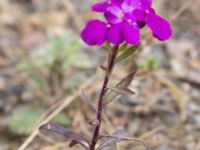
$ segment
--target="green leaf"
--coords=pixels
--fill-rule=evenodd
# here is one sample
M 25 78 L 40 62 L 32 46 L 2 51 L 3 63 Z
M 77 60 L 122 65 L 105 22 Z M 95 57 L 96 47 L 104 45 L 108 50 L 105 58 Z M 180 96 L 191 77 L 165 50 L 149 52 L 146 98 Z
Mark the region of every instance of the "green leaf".
M 148 67 L 151 71 L 152 70 L 156 69 L 160 66 L 160 62 L 156 59 L 152 59 L 154 58 L 150 59 L 147 61 Z
M 108 88 L 115 92 L 120 93 L 118 94 L 131 95 L 135 94 L 135 91 L 134 93 L 131 89 L 127 88 L 123 88 L 116 87 L 112 88 Z
M 89 57 L 87 57 L 87 56 L 83 54 L 84 55 L 79 54 L 81 55 L 73 55 L 75 56 L 70 59 L 74 60 L 71 62 L 73 62 L 73 66 L 81 69 L 87 69 L 92 67 L 93 65 L 89 59 Z
M 32 64 L 28 61 L 26 60 L 22 60 L 24 61 L 19 62 L 16 66 L 17 69 L 22 70 L 29 70 L 29 68 L 32 68 Z
M 116 62 L 119 62 L 125 59 L 134 53 L 138 48 L 138 46 L 134 46 L 132 47 L 125 49 L 127 50 L 122 51 L 122 52 L 117 58 Z
M 37 122 L 41 115 L 44 111 L 42 109 L 36 108 L 24 108 L 19 111 L 14 113 L 11 117 L 9 125 L 10 129 L 13 133 L 22 135 L 23 134 L 30 134 L 35 128 L 38 122 Z M 59 113 L 53 120 L 53 121 L 60 124 L 68 125 L 72 122 L 71 121 L 67 115 L 64 114 L 66 113 Z
M 62 113 L 58 114 L 53 120 L 55 122 L 59 124 L 68 125 L 72 122 L 71 121 L 69 117 L 66 115 L 68 114 Z
M 9 126 L 10 124 L 10 129 L 13 133 L 18 134 L 30 134 L 34 129 L 37 122 L 37 120 L 40 116 L 42 112 L 42 110 L 35 108 L 27 108 L 25 109 L 18 111 L 20 112 L 15 112 L 11 118 L 10 122 Z
M 85 58 L 87 57 L 83 54 L 79 54 L 79 50 L 81 47 L 81 42 L 78 36 L 75 34 L 71 32 L 67 32 L 60 36 L 56 36 L 50 33 L 48 33 L 49 41 L 49 45 L 35 50 L 31 54 L 29 58 L 25 61 L 24 60 L 20 62 L 17 66 L 19 69 L 29 72 L 35 69 L 35 68 L 42 67 L 47 68 L 50 70 L 58 60 L 62 64 L 57 66 L 58 70 L 63 73 L 69 72 L 70 68 L 77 65 L 77 60 L 80 62 L 81 59 L 85 62 L 81 66 L 80 63 L 78 65 L 82 67 L 84 67 L 84 68 L 88 66 L 89 58 Z
M 125 43 L 121 46 L 120 46 L 119 50 L 122 51 L 126 50 L 128 46 L 128 45 L 129 44 Z
M 86 79 L 86 76 L 85 75 L 80 73 L 81 74 L 76 74 L 74 75 L 70 78 L 64 83 L 64 89 L 68 91 L 72 91 L 78 87 L 79 87 L 79 85 L 83 83 Z
M 38 85 L 46 92 L 48 93 L 49 92 L 49 88 L 48 84 L 44 78 L 44 77 L 36 73 L 32 72 L 30 75 L 32 80 Z
M 106 42 L 105 47 L 106 48 L 110 51 L 112 48 L 111 44 L 108 42 Z
M 112 87 L 110 91 L 109 89 L 106 93 L 105 98 L 105 105 L 109 104 L 110 102 L 118 96 L 122 94 L 124 94 L 128 92 L 128 90 L 127 90 L 129 85 L 130 85 L 133 79 L 136 72 L 137 71 L 134 71 L 120 81 L 113 89 Z M 118 91 L 121 89 L 123 91 Z M 132 92 L 131 92 L 132 94 L 134 93 Z M 130 91 L 129 92 L 130 94 Z

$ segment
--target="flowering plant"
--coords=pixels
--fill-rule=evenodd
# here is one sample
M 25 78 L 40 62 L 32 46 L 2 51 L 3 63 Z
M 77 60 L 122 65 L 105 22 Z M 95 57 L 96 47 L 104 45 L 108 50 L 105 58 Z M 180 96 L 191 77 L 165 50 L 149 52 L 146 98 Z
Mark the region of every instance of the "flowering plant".
M 152 31 L 154 37 L 161 41 L 168 40 L 172 35 L 172 29 L 170 23 L 166 20 L 157 14 L 155 10 L 152 7 L 152 0 L 105 0 L 105 1 L 96 3 L 91 7 L 94 12 L 102 13 L 105 18 L 105 22 L 98 19 L 91 20 L 82 31 L 81 36 L 84 42 L 89 45 L 93 46 L 94 45 L 101 46 L 107 43 L 112 46 L 109 55 L 108 59 L 108 63 L 106 67 L 102 67 L 106 72 L 102 87 L 98 101 L 98 107 L 94 106 L 85 93 L 82 94 L 88 104 L 90 104 L 96 113 L 96 120 L 91 123 L 94 127 L 93 135 L 90 139 L 70 129 L 67 129 L 57 124 L 51 123 L 46 124 L 41 126 L 40 129 L 46 130 L 50 130 L 61 134 L 70 139 L 71 138 L 70 147 L 79 144 L 86 150 L 101 150 L 113 144 L 115 144 L 123 140 L 129 140 L 137 142 L 143 145 L 148 150 L 148 146 L 140 140 L 128 138 L 127 134 L 123 131 L 119 130 L 115 132 L 111 135 L 106 136 L 102 136 L 100 133 L 101 124 L 102 120 L 102 112 L 107 104 L 109 103 L 118 96 L 124 94 L 134 94 L 134 92 L 128 88 L 136 72 L 134 71 L 124 78 L 115 86 L 111 88 L 108 88 L 108 83 L 110 79 L 111 74 L 115 64 L 119 61 L 123 60 L 137 50 L 137 48 L 141 41 L 140 30 L 146 26 Z M 99 143 L 99 140 L 103 138 L 107 138 L 103 143 Z M 119 49 L 121 50 L 119 54 Z
M 92 6 L 92 11 L 103 13 L 106 20 L 105 22 L 101 21 L 97 19 L 89 21 L 89 22 L 83 31 L 81 35 L 83 40 L 89 45 L 99 45 L 99 46 L 103 45 L 106 41 L 111 43 L 115 45 L 119 45 L 125 42 L 131 45 L 138 45 L 141 39 L 140 36 L 140 30 L 147 25 L 151 30 L 154 36 L 159 40 L 164 41 L 170 38 L 172 34 L 171 26 L 169 22 L 161 17 L 162 16 L 157 15 L 155 11 L 152 7 L 152 0 L 108 0 L 106 1 L 97 3 Z

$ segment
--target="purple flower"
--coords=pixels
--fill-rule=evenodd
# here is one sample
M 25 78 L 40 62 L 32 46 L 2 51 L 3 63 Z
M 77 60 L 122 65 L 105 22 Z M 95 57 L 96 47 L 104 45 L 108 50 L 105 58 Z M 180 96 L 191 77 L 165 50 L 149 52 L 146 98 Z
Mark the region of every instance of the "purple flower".
M 99 45 L 99 46 L 105 43 L 106 39 L 107 26 L 106 23 L 103 22 L 99 20 L 91 20 L 87 25 L 83 31 L 82 30 L 81 36 L 85 43 L 87 43 L 89 45 Z
M 131 45 L 138 45 L 140 42 L 140 35 L 139 31 L 140 25 L 139 27 L 138 21 L 143 20 L 145 13 L 139 9 L 135 9 L 134 6 L 136 6 L 136 4 L 131 2 L 135 2 L 137 1 L 123 0 L 111 0 L 113 1 L 109 1 L 98 3 L 93 5 L 93 11 L 102 12 L 99 10 L 104 10 L 103 12 L 105 17 L 110 25 L 110 28 L 108 29 L 107 40 L 112 43 L 115 44 L 120 44 L 125 41 Z M 116 34 L 113 37 L 112 34 Z
M 168 40 L 172 35 L 172 29 L 170 23 L 166 20 L 160 16 L 156 14 L 154 9 L 152 7 L 152 0 L 125 0 L 125 6 L 122 7 L 131 8 L 135 7 L 134 8 L 133 12 L 136 12 L 140 14 L 140 17 L 139 19 L 138 17 L 138 23 L 143 22 L 141 23 L 147 24 L 147 26 L 151 29 L 154 36 L 155 37 L 160 40 L 163 41 Z M 139 15 L 135 15 L 135 16 L 139 16 Z
M 113 4 L 116 5 L 121 6 L 121 5 L 124 0 L 104 0 L 106 1 L 96 3 L 93 5 L 92 6 L 92 10 L 98 12 L 102 12 L 103 14 L 106 10 L 107 11 L 108 6 L 113 5 Z
M 93 20 L 89 22 L 85 28 L 82 33 L 82 37 L 85 42 L 90 45 L 101 45 L 107 41 L 111 43 L 116 45 L 120 45 L 121 43 L 126 42 L 131 45 L 138 45 L 140 42 L 140 29 L 146 25 L 151 29 L 154 36 L 158 39 L 162 41 L 166 40 L 170 38 L 172 34 L 172 29 L 170 23 L 166 20 L 160 16 L 156 14 L 154 9 L 152 7 L 152 0 L 112 0 L 108 1 L 106 1 L 97 3 L 92 6 L 92 11 L 103 13 L 107 21 L 107 24 L 99 20 Z
M 155 37 L 159 40 L 162 41 L 168 40 L 172 35 L 172 28 L 169 22 L 160 16 L 156 14 L 153 10 L 146 10 L 146 16 L 145 21 L 148 27 L 151 29 L 154 36 Z

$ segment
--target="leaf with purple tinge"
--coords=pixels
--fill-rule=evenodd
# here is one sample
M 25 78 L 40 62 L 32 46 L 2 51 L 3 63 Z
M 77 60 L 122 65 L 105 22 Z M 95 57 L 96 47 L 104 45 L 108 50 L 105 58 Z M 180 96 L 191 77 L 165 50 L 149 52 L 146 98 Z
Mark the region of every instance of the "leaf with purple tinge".
M 79 144 L 85 148 L 85 150 L 89 150 L 89 146 L 87 146 L 79 141 L 73 139 L 73 140 L 70 141 L 69 146 L 70 148 L 77 145 L 78 144 Z
M 78 144 L 79 142 L 73 139 L 73 140 L 70 141 L 69 146 L 70 147 L 72 147 Z
M 133 72 L 121 80 L 115 87 L 111 88 L 109 89 L 111 90 L 107 90 L 107 92 L 105 96 L 104 103 L 104 108 L 107 105 L 118 96 L 122 94 L 127 94 L 125 93 L 129 94 L 128 93 L 134 94 L 134 92 L 129 89 L 128 88 L 128 87 L 131 83 L 133 79 L 135 74 L 136 74 L 136 71 L 133 71 Z
M 82 145 L 85 148 L 89 146 L 89 140 L 85 137 L 78 133 L 72 130 L 73 129 L 66 128 L 58 124 L 52 123 L 46 123 L 48 124 L 41 125 L 39 128 L 39 130 L 46 130 L 55 132 L 68 138 L 76 141 L 77 143 L 78 145 L 78 143 Z
M 101 144 L 100 145 L 97 149 L 97 150 L 101 150 L 105 148 L 118 143 L 122 141 L 124 139 L 122 138 L 127 138 L 128 136 L 128 134 L 123 130 L 117 130 L 117 131 L 113 133 L 110 137 L 107 137 L 106 141 Z
M 97 149 L 97 150 L 101 150 L 105 148 L 118 143 L 122 141 L 128 141 L 137 143 L 142 145 L 143 147 L 144 145 L 145 150 L 150 150 L 147 144 L 143 141 L 137 138 L 129 138 L 128 134 L 123 130 L 119 130 L 115 131 L 112 135 L 103 135 L 98 138 L 107 138 L 107 140 L 106 140 L 101 144 L 99 146 Z
M 90 105 L 92 109 L 96 112 L 97 112 L 97 108 L 93 105 L 91 98 L 86 94 L 85 90 L 82 90 L 82 97 L 84 101 L 85 102 Z

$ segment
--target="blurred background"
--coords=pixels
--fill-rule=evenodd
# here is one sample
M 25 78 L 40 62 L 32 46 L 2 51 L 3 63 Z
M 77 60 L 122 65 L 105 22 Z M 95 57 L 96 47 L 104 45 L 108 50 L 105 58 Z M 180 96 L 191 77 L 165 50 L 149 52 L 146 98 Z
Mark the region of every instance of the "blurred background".
M 81 89 L 85 89 L 86 93 L 96 102 L 98 96 L 104 73 L 98 66 L 104 64 L 107 57 L 107 51 L 103 48 L 86 46 L 81 40 L 79 35 L 86 22 L 92 18 L 97 17 L 97 14 L 91 13 L 90 6 L 94 1 L 88 0 L 0 0 L 0 150 L 13 150 L 18 149 L 21 145 L 21 150 L 56 150 L 69 149 L 67 145 L 67 140 L 61 136 L 50 133 L 39 133 L 37 129 L 37 125 L 52 120 L 55 122 L 62 124 L 86 135 L 91 136 L 92 128 L 88 125 L 88 121 L 95 119 L 95 114 L 84 102 L 81 97 Z M 109 134 L 117 129 L 122 128 L 126 130 L 130 136 L 140 138 L 149 144 L 152 150 L 200 150 L 200 17 L 199 12 L 200 4 L 200 0 L 154 0 L 154 6 L 159 13 L 166 18 L 171 21 L 173 25 L 174 35 L 172 39 L 165 43 L 161 43 L 154 39 L 148 29 L 143 30 L 143 39 L 140 50 L 134 55 L 117 65 L 114 71 L 111 85 L 115 84 L 132 70 L 132 66 L 138 66 L 138 72 L 130 87 L 137 93 L 132 96 L 123 96 L 117 100 L 111 103 L 105 111 L 105 117 L 101 132 Z M 142 147 L 134 143 L 126 143 L 120 144 L 121 149 L 132 150 L 142 150 Z

